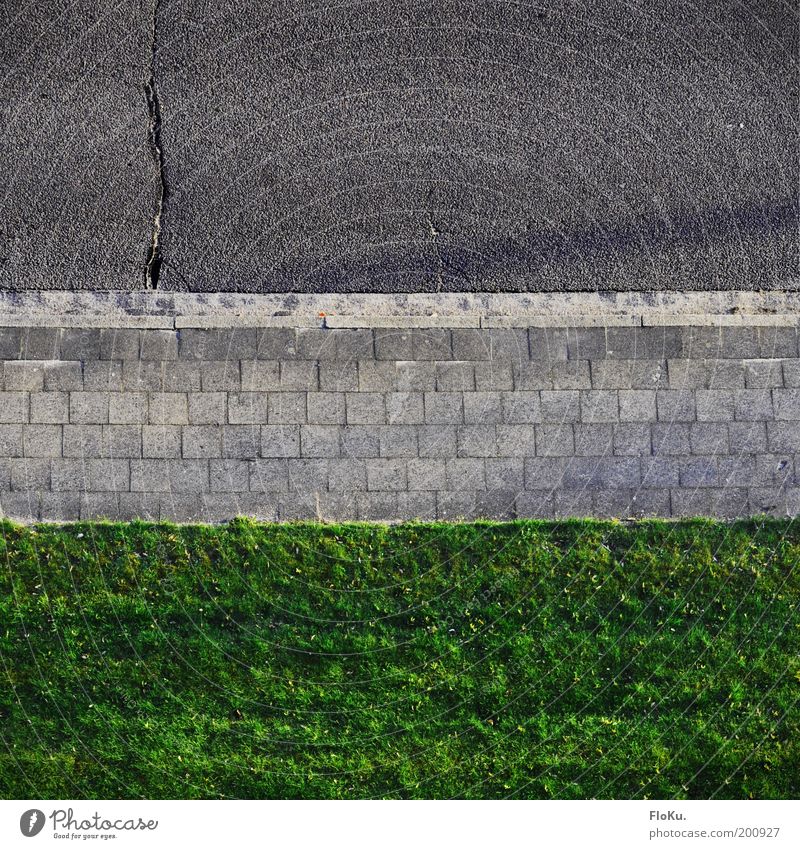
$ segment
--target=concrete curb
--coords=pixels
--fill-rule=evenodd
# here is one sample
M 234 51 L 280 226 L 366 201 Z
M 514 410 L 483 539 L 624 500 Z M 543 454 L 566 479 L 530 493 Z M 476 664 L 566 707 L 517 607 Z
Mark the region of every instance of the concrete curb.
M 651 326 L 800 326 L 800 292 L 539 293 L 518 295 L 461 293 L 398 295 L 320 295 L 284 294 L 262 295 L 166 293 L 142 292 L 0 292 L 0 327 L 138 328 L 161 329 L 261 327 L 393 328 L 465 328 Z

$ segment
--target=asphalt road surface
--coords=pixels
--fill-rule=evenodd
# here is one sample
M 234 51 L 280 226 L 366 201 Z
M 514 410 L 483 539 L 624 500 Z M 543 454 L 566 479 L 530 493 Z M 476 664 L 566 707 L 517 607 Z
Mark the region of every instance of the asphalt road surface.
M 2 185 L 0 193 L 0 286 L 18 288 L 139 288 L 149 281 L 160 289 L 210 291 L 502 291 L 798 288 L 798 9 L 796 0 L 517 2 L 446 0 L 331 2 L 158 0 L 152 4 L 1 2 Z

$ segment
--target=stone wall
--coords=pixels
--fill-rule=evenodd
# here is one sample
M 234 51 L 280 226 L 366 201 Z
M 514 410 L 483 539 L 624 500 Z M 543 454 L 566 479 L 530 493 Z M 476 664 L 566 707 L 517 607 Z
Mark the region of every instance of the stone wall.
M 219 521 L 242 513 L 273 521 L 308 518 L 376 520 L 594 516 L 653 516 L 793 514 L 800 510 L 800 365 L 797 326 L 694 326 L 689 321 L 679 326 L 346 328 L 300 327 L 161 328 L 0 326 L 0 503 L 5 516 L 26 521 L 108 517 Z

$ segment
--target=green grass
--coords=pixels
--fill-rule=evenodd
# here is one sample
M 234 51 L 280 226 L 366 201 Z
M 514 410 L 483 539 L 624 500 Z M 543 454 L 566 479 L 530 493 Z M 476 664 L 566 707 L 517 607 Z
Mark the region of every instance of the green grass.
M 800 526 L 786 521 L 647 523 L 578 522 L 439 525 L 264 525 L 239 520 L 225 527 L 81 523 L 64 527 L 0 525 L 0 795 L 6 798 L 229 797 L 797 798 L 800 793 Z

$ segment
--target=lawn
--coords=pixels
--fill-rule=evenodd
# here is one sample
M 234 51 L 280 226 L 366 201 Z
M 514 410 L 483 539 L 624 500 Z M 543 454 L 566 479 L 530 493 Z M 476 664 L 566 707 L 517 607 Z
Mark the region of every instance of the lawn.
M 176 526 L 139 523 L 25 527 L 0 523 L 0 795 L 4 798 L 418 798 L 798 798 L 800 789 L 800 525 L 786 520 L 615 523 L 598 521 L 377 525 L 267 525 L 241 520 L 225 526 Z

